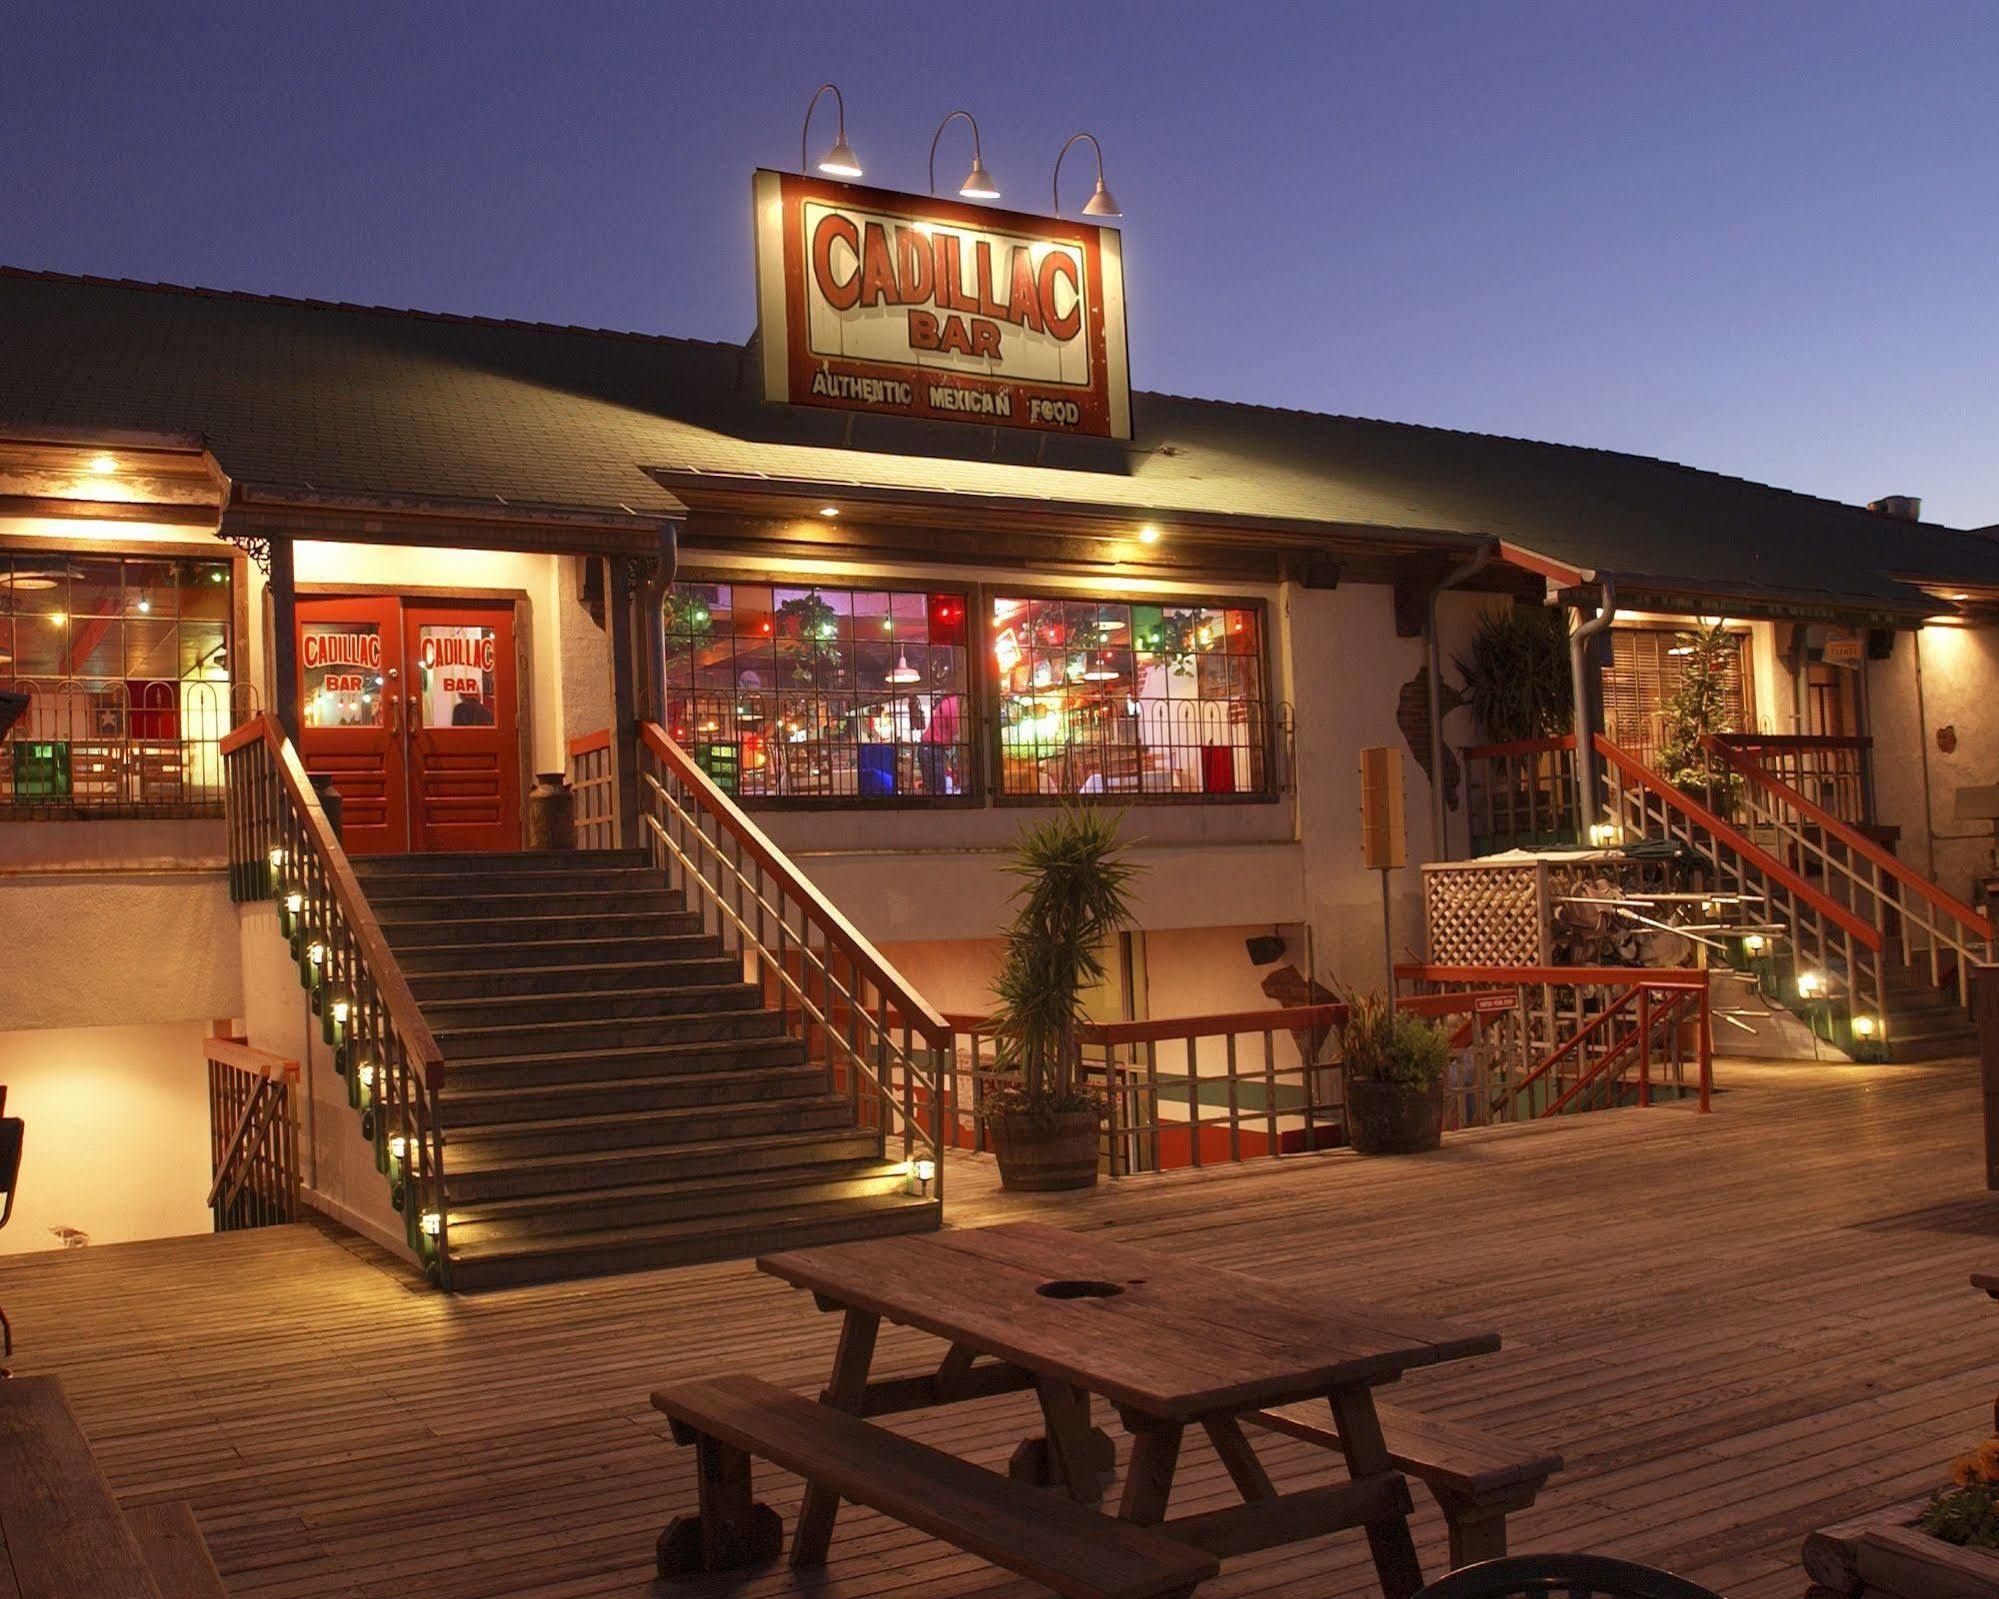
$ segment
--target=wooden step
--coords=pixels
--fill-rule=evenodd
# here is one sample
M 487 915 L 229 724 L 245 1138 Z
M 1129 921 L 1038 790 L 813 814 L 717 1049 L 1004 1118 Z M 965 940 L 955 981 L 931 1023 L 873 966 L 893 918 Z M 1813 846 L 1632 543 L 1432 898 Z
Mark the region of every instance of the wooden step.
M 407 977 L 436 974 L 487 974 L 522 965 L 585 965 L 607 962 L 676 961 L 720 954 L 719 940 L 698 930 L 659 935 L 644 934 L 603 937 L 578 936 L 532 940 L 518 946 L 497 946 L 489 941 L 427 944 L 421 947 L 396 946 L 397 962 Z
M 702 1179 L 876 1158 L 880 1147 L 874 1133 L 849 1127 L 781 1130 L 725 1137 L 717 1135 L 663 1146 L 523 1154 L 502 1144 L 489 1149 L 483 1158 L 476 1147 L 449 1146 L 445 1158 L 452 1207 L 519 1198 Z
M 451 1248 L 454 1287 L 472 1292 L 508 1286 L 659 1268 L 938 1228 L 941 1208 L 936 1200 L 904 1195 L 879 1196 L 755 1211 L 748 1214 L 482 1243 Z
M 55 1377 L 25 1376 L 0 1381 L 0 1578 L 0 1594 L 28 1599 L 162 1599 L 163 1594 Z
M 632 869 L 651 866 L 650 855 L 643 849 L 605 850 L 470 852 L 430 852 L 364 856 L 353 861 L 357 875 L 366 883 L 376 878 L 455 874 L 469 871 L 495 873 L 552 871 L 583 872 L 600 869 Z
M 671 912 L 540 914 L 495 920 L 484 918 L 398 921 L 385 917 L 377 919 L 400 960 L 403 950 L 419 950 L 455 945 L 482 945 L 490 950 L 538 948 L 546 941 L 635 937 L 664 937 L 701 932 L 701 918 L 693 912 Z
M 662 1077 L 678 1073 L 796 1065 L 806 1060 L 803 1041 L 776 1032 L 768 1037 L 645 1044 L 606 1049 L 569 1050 L 532 1054 L 454 1059 L 448 1068 L 447 1084 L 469 1088 L 495 1088 L 604 1081 L 635 1077 Z
M 228 1599 L 228 1594 L 191 1509 L 184 1501 L 157 1502 L 125 1511 L 125 1520 L 164 1599 Z
M 576 870 L 559 869 L 486 871 L 477 869 L 370 874 L 357 864 L 357 872 L 370 895 L 405 897 L 448 894 L 465 891 L 480 893 L 590 892 L 627 887 L 665 890 L 669 884 L 665 873 L 645 866 L 608 865 Z
M 909 1182 L 903 1162 L 865 1158 L 545 1195 L 537 1195 L 452 1206 L 450 1230 L 454 1245 L 498 1238 L 599 1230 L 606 1226 L 636 1225 L 905 1192 Z
M 371 893 L 370 902 L 381 925 L 474 919 L 509 923 L 522 918 L 575 915 L 595 916 L 665 914 L 683 910 L 682 897 L 655 883 L 628 887 L 500 892 L 472 891 L 462 886 L 448 892 L 415 895 Z
M 733 956 L 706 954 L 677 959 L 469 968 L 465 971 L 406 974 L 413 994 L 428 1013 L 432 1005 L 464 999 L 534 995 L 560 996 L 586 992 L 609 994 L 652 988 L 721 983 L 741 979 L 742 962 Z
M 716 983 L 695 981 L 649 987 L 516 993 L 421 1001 L 423 1011 L 434 1032 L 471 1025 L 506 1025 L 594 1020 L 664 1018 L 764 1007 L 763 991 L 738 979 Z
M 779 1036 L 783 1018 L 775 1011 L 751 1008 L 762 1001 L 753 991 L 747 998 L 689 1008 L 681 1015 L 642 1017 L 603 1017 L 586 1020 L 434 1026 L 432 1033 L 448 1061 L 463 1058 L 491 1059 L 516 1054 L 542 1054 L 565 1049 L 614 1048 L 666 1043 Z
M 594 1116 L 566 1116 L 463 1126 L 454 1129 L 451 1145 L 468 1166 L 488 1165 L 501 1160 L 618 1149 L 651 1149 L 657 1156 L 669 1145 L 743 1139 L 766 1133 L 838 1130 L 851 1125 L 852 1107 L 844 1095 L 822 1092 L 814 1095 L 720 1107 L 711 1106 Z
M 800 1064 L 579 1082 L 572 1079 L 553 1084 L 461 1087 L 451 1078 L 438 1101 L 445 1125 L 450 1128 L 494 1126 L 506 1123 L 701 1107 L 729 1107 L 825 1093 L 826 1073 L 816 1066 Z

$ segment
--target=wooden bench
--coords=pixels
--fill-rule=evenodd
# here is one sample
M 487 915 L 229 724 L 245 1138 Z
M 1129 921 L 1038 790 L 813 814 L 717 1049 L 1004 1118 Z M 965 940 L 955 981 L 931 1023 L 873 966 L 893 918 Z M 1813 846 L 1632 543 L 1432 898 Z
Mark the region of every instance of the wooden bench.
M 0 1382 L 0 1594 L 17 1599 L 227 1599 L 189 1508 L 178 1503 L 122 1511 L 53 1377 L 24 1377 Z
M 782 1528 L 774 1512 L 751 1497 L 751 1458 L 761 1458 L 804 1478 L 821 1496 L 826 1512 L 841 1498 L 862 1504 L 1074 1599 L 1172 1599 L 1219 1572 L 1219 1560 L 1199 1549 L 993 1473 L 841 1411 L 744 1374 L 682 1382 L 654 1393 L 652 1403 L 670 1418 L 676 1441 L 696 1446 L 700 1514 L 671 1522 L 658 1542 L 658 1564 L 663 1577 L 723 1569 L 773 1558 L 782 1544 Z M 797 1567 L 824 1563 L 832 1529 L 831 1514 L 802 1512 L 791 1561 Z
M 1452 1569 L 1507 1554 L 1506 1515 L 1531 1506 L 1549 1477 L 1564 1465 L 1559 1455 L 1534 1452 L 1477 1429 L 1438 1420 L 1398 1406 L 1378 1402 L 1377 1410 L 1394 1467 L 1426 1484 L 1442 1508 L 1448 1525 Z M 1314 1400 L 1245 1415 L 1243 1421 L 1330 1448 L 1339 1448 L 1340 1440 L 1328 1405 Z

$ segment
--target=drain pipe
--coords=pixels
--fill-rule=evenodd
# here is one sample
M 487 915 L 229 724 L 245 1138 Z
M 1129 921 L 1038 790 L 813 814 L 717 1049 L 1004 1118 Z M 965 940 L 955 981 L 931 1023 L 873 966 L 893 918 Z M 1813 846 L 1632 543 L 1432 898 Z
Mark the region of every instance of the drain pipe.
M 668 521 L 661 526 L 659 557 L 654 578 L 647 586 L 645 621 L 649 686 L 647 700 L 652 719 L 664 725 L 667 720 L 666 689 L 666 656 L 664 610 L 666 596 L 676 579 L 679 562 L 678 522 Z
M 1441 659 L 1438 618 L 1440 595 L 1479 574 L 1493 559 L 1494 548 L 1489 544 L 1449 571 L 1430 591 L 1427 600 L 1426 628 L 1428 648 L 1427 687 L 1429 734 L 1432 847 L 1431 860 L 1441 861 L 1447 858 L 1444 765 L 1444 742 L 1441 721 Z
M 1595 752 L 1589 730 L 1586 654 L 1589 640 L 1609 627 L 1617 612 L 1614 579 L 1605 574 L 1598 579 L 1601 598 L 1598 613 L 1587 621 L 1580 620 L 1570 636 L 1570 649 L 1573 698 L 1573 728 L 1576 746 L 1575 773 L 1579 844 L 1588 844 L 1592 801 L 1595 791 Z

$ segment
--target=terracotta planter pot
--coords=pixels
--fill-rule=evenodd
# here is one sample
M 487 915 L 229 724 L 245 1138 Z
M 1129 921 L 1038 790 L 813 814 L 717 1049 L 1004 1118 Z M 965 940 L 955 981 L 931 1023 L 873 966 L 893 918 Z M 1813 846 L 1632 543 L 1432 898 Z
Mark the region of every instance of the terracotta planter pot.
M 1364 1154 L 1399 1154 L 1432 1151 L 1440 1147 L 1445 1101 L 1442 1085 L 1428 1091 L 1412 1089 L 1399 1084 L 1350 1079 L 1346 1087 L 1348 1138 L 1357 1152 Z
M 1099 1119 L 1095 1111 L 1086 1109 L 1049 1115 L 1009 1114 L 996 1118 L 990 1126 L 1003 1188 L 1015 1191 L 1062 1191 L 1094 1187 L 1098 1173 Z

